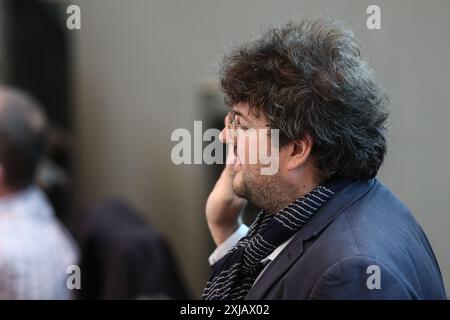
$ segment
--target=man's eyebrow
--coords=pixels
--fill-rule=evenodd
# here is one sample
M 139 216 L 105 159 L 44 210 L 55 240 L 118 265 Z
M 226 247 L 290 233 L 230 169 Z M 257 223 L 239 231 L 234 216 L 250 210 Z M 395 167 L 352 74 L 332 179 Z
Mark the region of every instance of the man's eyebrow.
M 248 118 L 241 113 L 242 112 L 237 111 L 234 109 L 233 108 L 233 113 L 243 118 L 243 119 L 248 121 Z

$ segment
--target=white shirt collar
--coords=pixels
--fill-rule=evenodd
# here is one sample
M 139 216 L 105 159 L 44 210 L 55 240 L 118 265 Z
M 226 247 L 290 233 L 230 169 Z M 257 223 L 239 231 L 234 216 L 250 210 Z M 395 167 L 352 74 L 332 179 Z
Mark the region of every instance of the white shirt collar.
M 293 238 L 296 235 L 294 235 L 276 248 L 274 251 L 261 261 L 263 263 L 265 263 L 267 261 L 273 261 L 283 250 L 289 243 Z

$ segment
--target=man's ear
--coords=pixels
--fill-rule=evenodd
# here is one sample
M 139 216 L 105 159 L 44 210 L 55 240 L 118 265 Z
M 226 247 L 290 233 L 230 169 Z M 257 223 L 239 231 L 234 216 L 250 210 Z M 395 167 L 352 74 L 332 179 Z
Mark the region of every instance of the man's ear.
M 288 157 L 288 162 L 287 166 L 288 170 L 293 170 L 305 164 L 308 159 L 312 149 L 313 143 L 312 139 L 309 135 L 305 135 L 305 137 L 301 140 L 297 140 L 290 143 L 288 147 L 289 154 Z

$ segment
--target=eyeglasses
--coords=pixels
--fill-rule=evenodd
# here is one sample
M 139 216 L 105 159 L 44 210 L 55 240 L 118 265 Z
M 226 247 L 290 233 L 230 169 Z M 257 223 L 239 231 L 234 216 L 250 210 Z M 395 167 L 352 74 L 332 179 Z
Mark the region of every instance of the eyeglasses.
M 271 139 L 274 137 L 278 140 L 278 129 L 273 129 L 276 131 L 276 135 L 272 136 L 273 133 L 272 126 L 268 124 L 262 125 L 241 125 L 239 122 L 238 114 L 231 109 L 227 114 L 225 118 L 225 128 L 227 129 L 224 136 L 222 136 L 223 141 L 227 143 L 232 143 L 234 147 L 236 152 L 237 145 L 239 136 L 247 136 L 247 129 L 267 129 L 263 132 L 258 132 L 264 134 Z
M 230 110 L 227 115 L 225 121 L 227 129 L 230 129 L 235 130 L 240 129 L 244 131 L 251 128 L 257 129 L 255 128 L 265 128 L 269 127 L 270 129 L 270 124 L 262 125 L 241 125 L 238 118 L 236 113 L 232 110 Z

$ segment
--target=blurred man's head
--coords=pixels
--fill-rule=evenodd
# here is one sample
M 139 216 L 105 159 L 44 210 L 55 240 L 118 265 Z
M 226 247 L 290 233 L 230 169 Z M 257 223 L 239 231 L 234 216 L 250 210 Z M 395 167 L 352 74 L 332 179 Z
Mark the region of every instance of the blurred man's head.
M 45 144 L 46 118 L 44 113 L 37 102 L 27 94 L 18 90 L 4 87 L 0 87 L 0 195 L 6 193 L 16 191 L 26 187 L 32 183 L 34 178 L 35 172 L 43 153 Z
M 221 84 L 227 104 L 234 110 L 233 121 L 245 129 L 232 142 L 238 145 L 243 143 L 245 150 L 257 147 L 246 138 L 246 128 L 269 126 L 279 130 L 279 171 L 273 175 L 260 175 L 260 164 L 251 164 L 238 158 L 238 164 L 234 166 L 236 173 L 233 184 L 236 194 L 271 212 L 275 212 L 325 180 L 334 178 L 349 179 L 369 179 L 375 177 L 383 161 L 386 151 L 385 131 L 388 114 L 386 110 L 387 101 L 383 91 L 378 85 L 371 69 L 361 56 L 359 43 L 352 33 L 336 23 L 322 20 L 313 20 L 300 23 L 290 23 L 283 27 L 269 30 L 260 37 L 233 50 L 223 60 L 221 70 Z

